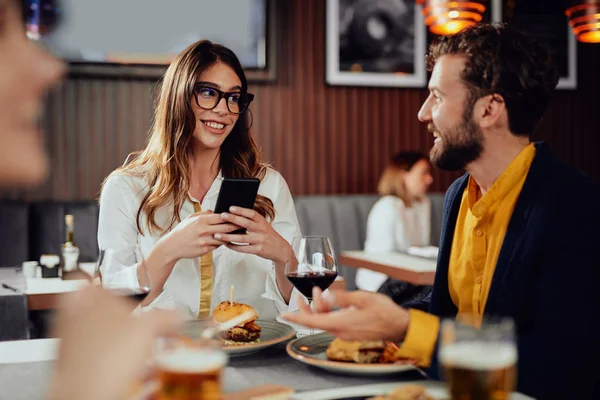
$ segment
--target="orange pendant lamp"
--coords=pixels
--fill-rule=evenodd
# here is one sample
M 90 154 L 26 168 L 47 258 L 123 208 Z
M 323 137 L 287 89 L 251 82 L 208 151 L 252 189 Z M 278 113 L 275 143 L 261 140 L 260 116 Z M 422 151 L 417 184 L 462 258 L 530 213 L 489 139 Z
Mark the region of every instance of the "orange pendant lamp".
M 580 0 L 581 3 L 567 9 L 565 13 L 569 19 L 569 22 L 575 35 L 580 42 L 591 43 L 600 43 L 600 0 Z
M 430 32 L 439 35 L 451 35 L 480 22 L 486 9 L 487 0 L 469 1 L 424 0 L 416 0 L 422 7 L 422 13 L 425 19 L 425 23 L 429 28 Z

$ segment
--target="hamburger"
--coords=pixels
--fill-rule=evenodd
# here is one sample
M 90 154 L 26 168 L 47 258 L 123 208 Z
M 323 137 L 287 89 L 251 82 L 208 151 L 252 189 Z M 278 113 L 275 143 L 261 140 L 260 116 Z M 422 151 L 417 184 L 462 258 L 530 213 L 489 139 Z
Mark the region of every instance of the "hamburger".
M 331 342 L 326 351 L 326 355 L 330 360 L 341 361 L 345 361 L 359 363 L 377 363 L 385 347 L 385 343 L 382 341 L 346 341 L 336 338 Z
M 330 360 L 360 363 L 391 363 L 414 364 L 415 360 L 404 358 L 398 355 L 398 347 L 393 343 L 385 341 L 347 341 L 335 338 L 329 345 L 326 351 L 326 355 Z
M 213 311 L 212 320 L 220 324 L 226 322 L 239 315 L 247 311 L 251 312 L 252 316 L 240 324 L 226 331 L 220 332 L 220 336 L 224 339 L 226 345 L 237 345 L 250 343 L 259 341 L 261 333 L 261 327 L 255 322 L 259 315 L 252 306 L 246 304 L 226 301 L 222 301 Z

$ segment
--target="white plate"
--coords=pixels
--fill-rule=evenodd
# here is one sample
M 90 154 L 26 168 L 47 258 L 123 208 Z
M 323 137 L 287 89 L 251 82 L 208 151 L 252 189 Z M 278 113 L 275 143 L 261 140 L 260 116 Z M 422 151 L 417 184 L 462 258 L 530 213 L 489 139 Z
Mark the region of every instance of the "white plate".
M 284 319 L 277 315 L 276 319 L 277 321 L 290 326 L 297 332 L 296 336 L 299 338 L 306 336 L 311 334 L 311 330 L 308 327 L 291 322 Z M 313 329 L 312 334 L 324 333 L 323 332 L 325 331 L 317 329 Z
M 412 382 L 407 382 L 389 383 L 330 389 L 303 392 L 292 395 L 288 400 L 348 400 L 361 399 L 379 395 L 387 394 L 400 387 L 409 384 L 416 384 L 424 386 L 428 395 L 440 400 L 449 398 L 443 384 L 431 381 L 416 381 Z
M 408 384 L 417 384 L 425 388 L 428 395 L 438 400 L 445 400 L 450 398 L 444 384 L 439 382 L 431 381 L 414 381 L 410 382 L 405 382 L 378 384 L 341 388 L 302 392 L 291 395 L 290 400 L 356 400 L 389 393 L 393 390 Z M 529 397 L 518 393 L 512 393 L 510 400 L 534 400 Z
M 261 328 L 260 342 L 256 343 L 250 343 L 245 345 L 227 346 L 221 347 L 230 357 L 234 357 L 252 354 L 276 344 L 284 342 L 294 337 L 297 332 L 290 326 L 276 321 L 268 320 L 261 320 L 259 319 L 255 321 Z M 198 338 L 205 321 L 201 320 L 187 321 L 183 334 L 192 338 Z
M 413 364 L 382 364 L 374 363 L 370 364 L 335 361 L 329 360 L 326 355 L 326 350 L 335 337 L 327 333 L 321 333 L 300 338 L 292 341 L 286 347 L 288 354 L 293 358 L 303 363 L 327 370 L 331 372 L 364 376 L 378 376 L 392 374 L 417 369 Z

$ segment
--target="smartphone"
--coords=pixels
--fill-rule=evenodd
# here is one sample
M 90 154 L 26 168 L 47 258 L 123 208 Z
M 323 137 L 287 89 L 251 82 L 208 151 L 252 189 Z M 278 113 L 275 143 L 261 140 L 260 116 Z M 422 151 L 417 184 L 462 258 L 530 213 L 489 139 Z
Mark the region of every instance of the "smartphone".
M 260 183 L 260 180 L 256 178 L 224 178 L 221 185 L 214 212 L 217 213 L 229 212 L 229 208 L 232 206 L 236 206 L 251 209 L 253 210 Z M 232 234 L 246 234 L 246 228 L 242 228 L 230 233 Z

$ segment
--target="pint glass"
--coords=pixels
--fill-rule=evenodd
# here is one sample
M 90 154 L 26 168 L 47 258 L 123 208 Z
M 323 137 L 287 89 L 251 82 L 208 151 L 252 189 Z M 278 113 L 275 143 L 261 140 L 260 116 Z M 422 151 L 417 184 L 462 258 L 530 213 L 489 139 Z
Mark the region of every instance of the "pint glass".
M 517 351 L 514 336 L 514 323 L 509 319 L 483 321 L 480 325 L 458 320 L 443 320 L 441 327 L 441 337 L 439 358 L 444 378 L 448 382 L 452 400 L 508 400 L 516 385 Z
M 227 361 L 227 356 L 221 349 L 217 341 L 209 340 L 193 340 L 186 338 L 163 338 L 156 347 L 154 367 L 158 384 L 158 389 L 154 399 L 159 400 L 219 400 L 221 396 L 221 376 Z

